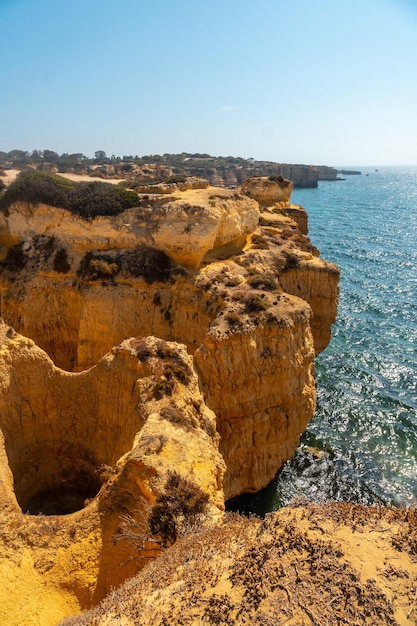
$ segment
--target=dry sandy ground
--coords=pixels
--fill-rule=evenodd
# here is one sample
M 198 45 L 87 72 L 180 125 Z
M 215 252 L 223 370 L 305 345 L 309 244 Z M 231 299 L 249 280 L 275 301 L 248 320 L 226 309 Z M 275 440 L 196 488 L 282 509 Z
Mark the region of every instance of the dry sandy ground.
M 176 626 L 212 624 L 274 626 L 351 626 L 368 625 L 415 626 L 417 622 L 417 510 L 392 509 L 381 507 L 367 507 L 346 503 L 324 505 L 312 505 L 288 507 L 268 516 L 265 520 L 232 516 L 223 525 L 204 532 L 187 535 L 133 578 L 109 596 L 96 609 L 63 621 L 61 626 Z
M 14 169 L 10 169 L 8 170 L 3 170 L 5 171 L 5 175 L 0 175 L 0 180 L 1 180 L 7 185 L 11 183 L 17 176 L 20 172 L 20 170 Z
M 112 184 L 118 184 L 122 182 L 125 182 L 124 179 L 103 179 L 99 177 L 93 177 L 86 175 L 80 175 L 68 173 L 61 173 L 58 175 L 66 178 L 75 182 L 82 182 L 80 181 L 88 182 L 97 181 L 106 182 Z M 7 185 L 11 183 L 17 176 L 20 172 L 20 170 L 14 169 L 5 170 L 5 175 L 0 177 L 1 180 Z
M 68 173 L 60 173 L 59 175 L 75 182 L 86 182 L 99 181 L 117 185 L 122 182 L 125 182 L 124 179 L 105 179 L 98 177 L 93 177 L 86 175 L 80 175 Z

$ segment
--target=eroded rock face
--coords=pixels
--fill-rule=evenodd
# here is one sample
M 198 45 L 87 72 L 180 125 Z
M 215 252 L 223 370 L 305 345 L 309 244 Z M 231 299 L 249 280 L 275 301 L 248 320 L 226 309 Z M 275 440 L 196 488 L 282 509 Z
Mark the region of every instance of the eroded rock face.
M 221 438 L 221 450 L 227 466 L 224 488 L 228 498 L 244 492 L 259 490 L 264 484 L 264 476 L 274 476 L 274 468 L 281 467 L 292 454 L 314 411 L 316 397 L 313 370 L 314 346 L 309 326 L 310 310 L 302 300 L 286 295 L 271 294 L 262 300 L 266 311 L 244 321 L 241 328 L 232 334 L 213 325 L 203 344 L 195 353 L 195 361 L 201 380 L 206 401 L 218 417 L 218 427 Z M 242 320 L 246 316 L 242 310 Z
M 209 182 L 205 178 L 191 177 L 186 177 L 185 179 L 177 182 L 165 182 L 140 185 L 134 188 L 139 194 L 171 194 L 177 191 L 186 191 L 190 189 L 205 189 L 209 186 Z
M 243 193 L 256 200 L 262 207 L 271 206 L 278 202 L 289 202 L 293 188 L 293 184 L 290 180 L 286 179 L 281 176 L 272 176 L 268 177 L 257 177 L 251 178 L 244 182 L 241 188 Z
M 259 219 L 259 208 L 257 203 L 246 196 L 231 190 L 211 188 L 185 190 L 176 196 L 149 197 L 146 193 L 138 197 L 138 207 L 112 217 L 100 217 L 87 221 L 72 214 L 66 210 L 42 204 L 32 205 L 18 201 L 10 208 L 7 220 L 3 215 L 0 224 L 0 244 L 8 248 L 12 242 L 25 242 L 28 252 L 33 239 L 39 235 L 57 238 L 70 251 L 77 263 L 77 258 L 89 250 L 99 251 L 132 249 L 139 245 L 147 246 L 168 255 L 173 261 L 185 267 L 195 269 L 199 267 L 207 252 L 220 250 L 228 244 L 235 253 L 243 248 L 248 234 L 256 229 Z
M 337 307 L 339 269 L 323 260 L 308 238 L 305 210 L 284 201 L 262 209 L 260 223 L 252 226 L 254 201 L 228 190 L 188 190 L 177 199 L 154 199 L 154 209 L 135 208 L 114 219 L 100 218 L 89 223 L 49 207 L 31 207 L 13 206 L 1 232 L 5 248 L 2 275 L 2 312 L 6 321 L 45 350 L 59 367 L 73 372 L 92 368 L 111 348 L 130 336 L 155 336 L 184 343 L 194 360 L 207 403 L 216 414 L 222 452 L 227 462 L 225 497 L 264 487 L 293 451 L 315 409 L 315 389 L 312 364 L 313 355 L 327 346 Z M 210 221 L 217 210 L 226 217 L 224 230 L 218 223 L 216 240 L 201 269 L 190 271 L 190 257 L 181 266 L 171 258 L 178 238 L 172 237 L 170 256 L 152 246 L 159 233 L 166 232 L 166 250 L 170 245 L 169 228 L 165 229 L 163 215 L 174 230 L 191 224 L 195 231 L 201 227 L 191 223 L 191 213 Z M 241 225 L 251 232 L 240 240 Z M 97 233 L 106 232 L 105 244 Z
M 221 252 L 227 245 L 229 249 L 228 255 L 241 251 L 246 243 L 247 235 L 256 229 L 259 219 L 259 209 L 256 203 L 252 200 L 238 193 L 227 190 L 215 192 L 212 187 L 207 190 L 185 192 L 181 199 L 174 199 L 152 213 L 160 217 L 157 227 L 152 234 L 155 245 L 158 249 L 162 250 L 176 262 L 184 267 L 196 269 L 200 266 L 206 254 L 210 251 L 215 254 Z
M 92 604 L 147 562 L 132 552 L 132 546 L 114 541 L 120 532 L 121 516 L 130 513 L 143 525 L 157 495 L 163 493 L 167 475 L 173 469 L 209 495 L 209 511 L 216 516 L 223 508 L 222 481 L 225 463 L 219 453 L 214 414 L 204 404 L 190 357 L 183 346 L 151 337 L 126 340 L 87 371 L 72 374 L 55 367 L 47 355 L 32 342 L 3 323 L 0 327 L 0 468 L 2 492 L 0 571 L 8 571 L 7 579 L 13 587 L 5 595 L 35 580 L 51 598 L 50 616 L 43 615 L 42 624 L 56 624 L 58 618 Z M 7 615 L 7 623 L 17 623 L 20 605 L 18 600 Z M 29 595 L 29 604 L 40 597 L 38 590 Z M 9 602 L 1 593 L 2 607 Z
M 69 574 L 70 550 L 62 553 L 61 569 L 44 570 L 36 564 L 47 558 L 44 544 L 33 547 L 35 559 L 27 571 L 50 576 L 51 584 L 73 590 L 67 598 L 72 607 L 86 606 L 134 571 L 137 563 L 119 569 L 115 566 L 126 561 L 127 550 L 112 545 L 121 512 L 147 511 L 163 488 L 168 469 L 176 468 L 209 494 L 212 511 L 221 510 L 224 499 L 266 486 L 293 452 L 315 408 L 314 355 L 327 345 L 337 306 L 339 269 L 322 259 L 308 238 L 305 210 L 281 199 L 266 207 L 238 191 L 207 188 L 138 198 L 139 206 L 113 218 L 98 218 L 86 223 L 65 211 L 45 206 L 13 205 L 0 222 L 2 318 L 13 328 L 3 326 L 0 368 L 0 396 L 4 449 L 1 455 L 8 515 L 13 522 L 22 525 L 26 539 L 12 540 L 5 558 L 26 548 L 30 532 L 40 533 L 34 514 L 46 506 L 47 499 L 64 486 L 68 491 L 60 507 L 91 500 L 87 507 L 72 513 L 56 509 L 56 545 L 71 545 L 75 519 L 80 537 L 77 572 Z M 108 468 L 100 475 L 95 467 Z

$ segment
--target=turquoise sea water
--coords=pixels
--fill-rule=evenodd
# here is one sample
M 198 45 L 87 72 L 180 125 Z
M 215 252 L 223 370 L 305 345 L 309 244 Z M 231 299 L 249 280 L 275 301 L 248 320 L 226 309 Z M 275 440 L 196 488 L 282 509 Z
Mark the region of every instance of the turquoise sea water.
M 295 497 L 303 496 L 312 500 L 350 500 L 368 503 L 380 502 L 407 505 L 417 505 L 417 167 L 354 168 L 362 171 L 362 175 L 348 176 L 341 182 L 319 182 L 319 189 L 302 189 L 293 191 L 292 201 L 304 207 L 309 215 L 309 235 L 323 257 L 338 264 L 341 269 L 339 312 L 330 344 L 316 361 L 318 395 L 317 410 L 292 461 L 286 465 L 278 478 L 260 493 L 235 501 L 232 508 L 263 513 L 278 508 Z M 320 450 L 322 454 L 311 454 L 310 446 Z

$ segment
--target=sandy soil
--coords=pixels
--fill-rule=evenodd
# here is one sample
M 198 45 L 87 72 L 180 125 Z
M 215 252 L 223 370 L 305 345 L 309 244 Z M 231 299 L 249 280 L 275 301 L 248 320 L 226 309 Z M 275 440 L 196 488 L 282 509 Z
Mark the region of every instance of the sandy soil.
M 8 170 L 3 170 L 5 171 L 5 175 L 0 175 L 0 180 L 1 180 L 7 185 L 11 183 L 17 176 L 20 172 L 20 170 L 14 169 L 10 169 Z
M 98 177 L 93 177 L 86 175 L 80 175 L 68 173 L 59 173 L 58 175 L 73 181 L 76 182 L 86 182 L 99 181 L 117 185 L 118 184 L 126 181 L 123 179 L 105 179 Z
M 87 182 L 98 181 L 105 182 L 116 185 L 122 182 L 125 182 L 124 179 L 105 179 L 98 177 L 93 177 L 86 175 L 80 175 L 68 173 L 59 173 L 58 175 L 75 182 L 80 182 L 82 181 Z M 10 169 L 5 171 L 5 175 L 3 176 L 0 175 L 0 179 L 7 185 L 11 183 L 17 176 L 21 171 L 17 169 Z
M 414 626 L 417 622 L 417 511 L 364 506 L 347 503 L 288 507 L 268 516 L 265 520 L 232 516 L 222 525 L 205 532 L 190 534 L 184 537 L 140 573 L 109 596 L 96 609 L 63 621 L 62 626 L 107 626 L 113 623 L 128 626 L 168 626 L 212 624 L 274 626 L 361 626 Z

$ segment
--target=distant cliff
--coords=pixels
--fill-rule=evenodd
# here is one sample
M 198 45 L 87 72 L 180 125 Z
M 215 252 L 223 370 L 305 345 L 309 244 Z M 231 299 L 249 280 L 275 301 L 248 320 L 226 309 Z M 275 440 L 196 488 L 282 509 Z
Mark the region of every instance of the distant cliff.
M 337 170 L 330 166 L 307 164 L 290 164 L 256 160 L 230 156 L 225 157 L 206 154 L 194 154 L 188 153 L 138 156 L 108 157 L 103 153 L 95 159 L 89 159 L 82 154 L 60 155 L 46 149 L 46 151 L 35 151 L 30 155 L 21 151 L 13 151 L 9 154 L 0 152 L 0 168 L 32 168 L 47 172 L 68 173 L 99 177 L 103 179 L 122 179 L 133 186 L 147 183 L 168 182 L 191 176 L 205 178 L 212 186 L 229 187 L 237 187 L 250 177 L 259 176 L 281 176 L 291 180 L 296 188 L 316 188 L 319 180 L 337 180 Z
M 291 180 L 296 188 L 314 188 L 318 186 L 319 174 L 319 168 L 313 166 L 305 165 L 284 164 L 269 162 L 259 162 L 255 161 L 237 165 L 231 164 L 204 163 L 196 159 L 197 160 L 189 160 L 186 169 L 193 175 L 205 178 L 214 186 L 231 187 L 239 186 L 247 179 L 256 176 L 282 176 L 287 179 Z
M 351 170 L 341 169 L 343 170 L 338 170 L 338 173 L 345 175 L 361 175 L 361 171 L 355 170 Z

